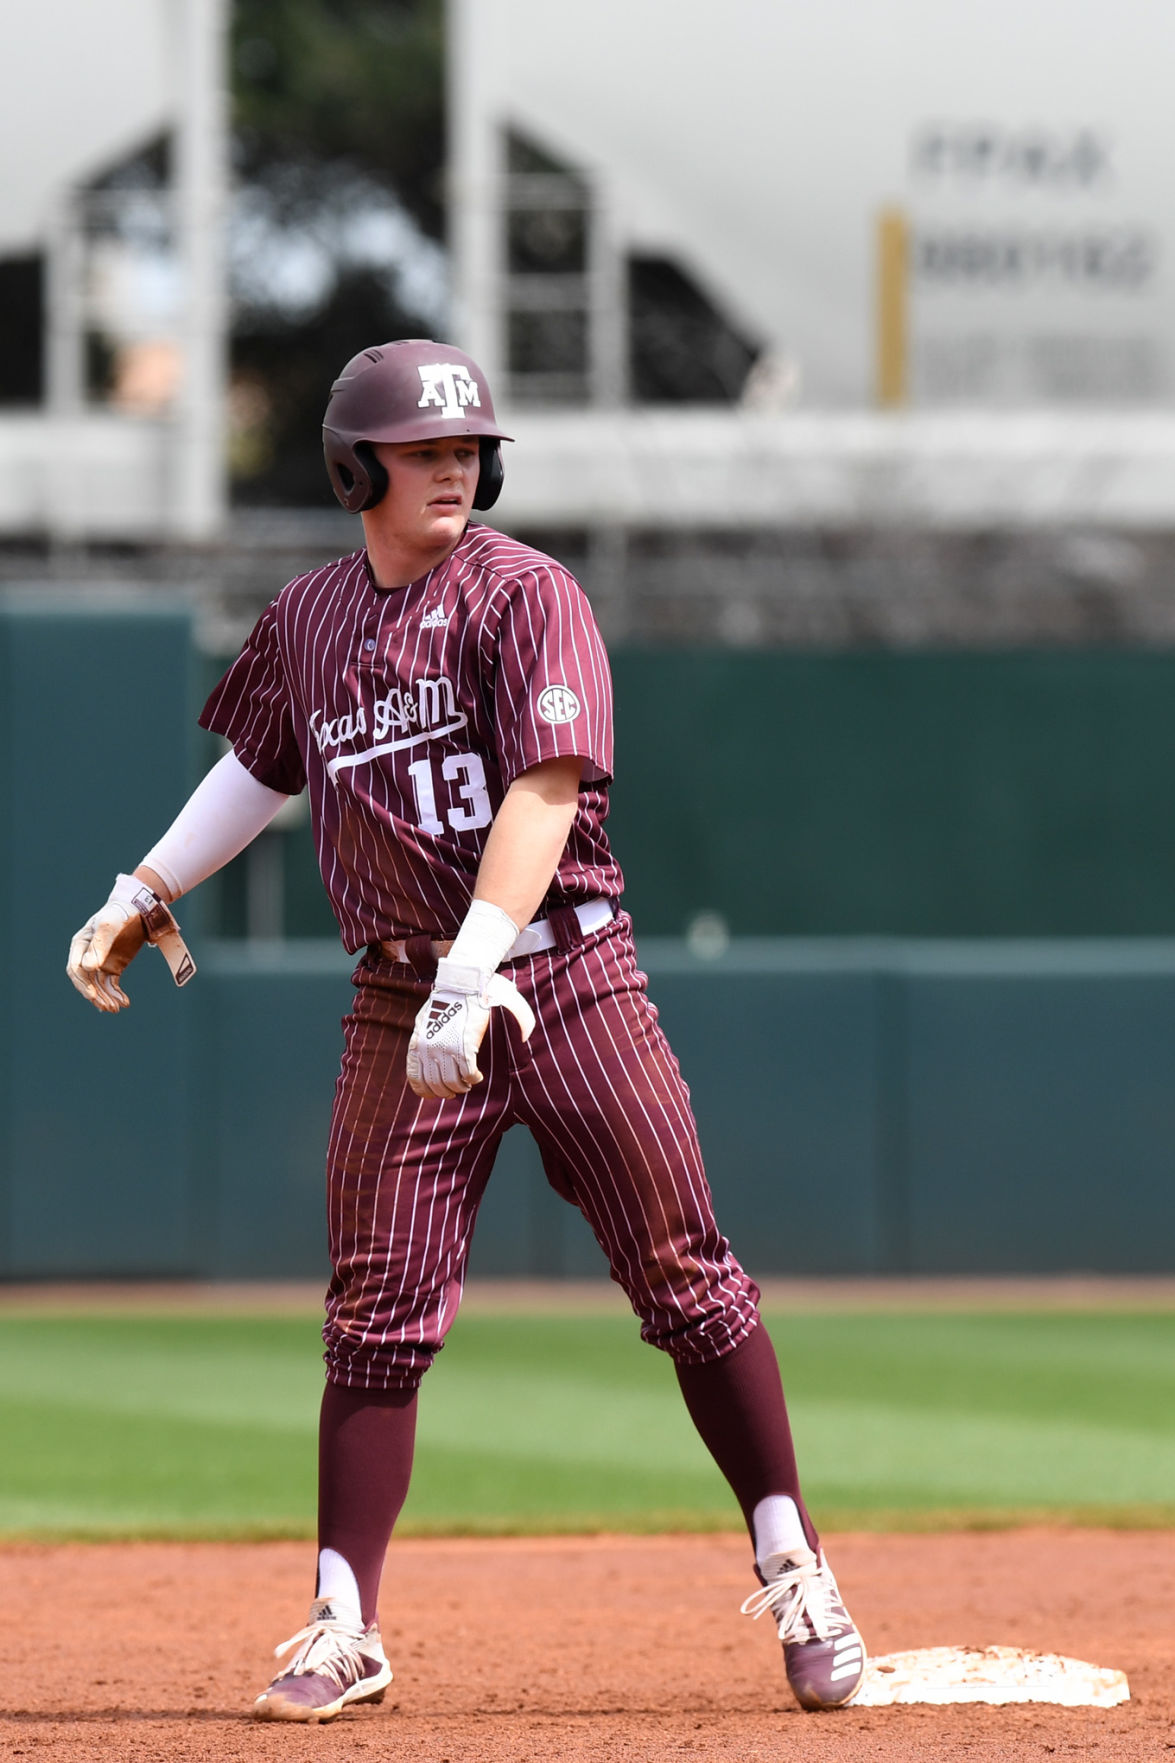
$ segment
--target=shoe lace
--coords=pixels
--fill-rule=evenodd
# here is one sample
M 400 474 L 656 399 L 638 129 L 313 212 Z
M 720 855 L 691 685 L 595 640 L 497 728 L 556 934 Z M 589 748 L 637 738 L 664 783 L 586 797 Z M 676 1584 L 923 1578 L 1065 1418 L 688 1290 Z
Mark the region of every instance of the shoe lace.
M 805 1642 L 814 1637 L 827 1641 L 841 1624 L 839 1617 L 839 1600 L 830 1576 L 817 1562 L 801 1566 L 792 1566 L 746 1598 L 740 1610 L 756 1619 L 769 1611 L 776 1617 L 780 1642 Z
M 319 1620 L 309 1624 L 275 1648 L 275 1657 L 279 1659 L 296 1646 L 300 1649 L 287 1668 L 288 1675 L 318 1675 L 328 1677 L 342 1690 L 347 1689 L 363 1675 L 358 1643 L 363 1637 L 346 1624 L 331 1620 Z

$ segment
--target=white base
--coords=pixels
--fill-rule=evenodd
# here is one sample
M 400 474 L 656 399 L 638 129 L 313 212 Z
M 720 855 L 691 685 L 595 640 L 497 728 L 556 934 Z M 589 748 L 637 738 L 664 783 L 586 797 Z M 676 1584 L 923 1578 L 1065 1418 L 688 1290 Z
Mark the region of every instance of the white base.
M 941 1704 L 981 1702 L 995 1704 L 1038 1702 L 1072 1706 L 1112 1707 L 1130 1698 L 1125 1673 L 1052 1654 L 1041 1654 L 1014 1647 L 996 1646 L 986 1648 L 940 1647 L 908 1651 L 869 1659 L 861 1687 L 849 1707 L 920 1703 Z

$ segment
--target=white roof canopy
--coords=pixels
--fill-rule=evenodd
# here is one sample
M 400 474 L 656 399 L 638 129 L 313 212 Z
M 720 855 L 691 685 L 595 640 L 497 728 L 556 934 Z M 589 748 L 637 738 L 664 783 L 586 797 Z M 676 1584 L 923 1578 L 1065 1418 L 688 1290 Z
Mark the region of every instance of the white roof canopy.
M 58 192 L 103 170 L 164 127 L 175 107 L 175 58 L 170 34 L 180 28 L 175 0 L 55 0 L 52 7 L 15 5 L 6 9 L 0 81 L 0 254 L 11 255 L 35 249 L 43 240 Z

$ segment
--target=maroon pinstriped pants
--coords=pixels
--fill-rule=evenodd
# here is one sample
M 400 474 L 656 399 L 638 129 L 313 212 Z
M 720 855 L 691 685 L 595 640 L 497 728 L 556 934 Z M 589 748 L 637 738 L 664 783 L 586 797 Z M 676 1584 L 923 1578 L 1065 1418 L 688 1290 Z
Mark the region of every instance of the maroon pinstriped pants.
M 518 1122 L 532 1130 L 551 1185 L 584 1213 L 641 1322 L 642 1337 L 686 1364 L 721 1359 L 748 1337 L 756 1324 L 758 1292 L 716 1226 L 686 1086 L 646 993 L 625 914 L 569 951 L 552 950 L 511 964 L 505 970 L 531 1004 L 538 1024 L 525 1045 L 507 1012 L 493 1010 L 479 1061 L 485 1080 L 464 1097 L 442 1101 L 417 1098 L 406 1084 L 405 1057 L 415 1015 L 429 988 L 407 967 L 366 955 L 355 971 L 356 991 L 336 1092 L 328 1152 L 328 1217 L 332 1275 L 324 1334 L 329 1381 L 371 1390 L 414 1386 L 430 1364 L 457 1312 L 476 1214 L 503 1131 Z

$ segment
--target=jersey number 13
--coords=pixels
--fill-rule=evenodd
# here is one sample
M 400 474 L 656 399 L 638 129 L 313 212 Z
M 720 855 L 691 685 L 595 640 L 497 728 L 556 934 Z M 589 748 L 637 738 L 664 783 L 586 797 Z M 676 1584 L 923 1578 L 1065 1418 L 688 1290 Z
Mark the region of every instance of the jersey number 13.
M 482 758 L 475 753 L 449 754 L 441 763 L 441 775 L 444 782 L 457 785 L 456 800 L 447 808 L 446 817 L 449 827 L 459 830 L 489 826 L 493 817 Z M 422 757 L 407 768 L 414 790 L 418 823 L 424 832 L 436 836 L 445 832 L 445 823 L 439 816 L 435 783 L 434 760 Z

